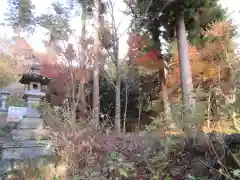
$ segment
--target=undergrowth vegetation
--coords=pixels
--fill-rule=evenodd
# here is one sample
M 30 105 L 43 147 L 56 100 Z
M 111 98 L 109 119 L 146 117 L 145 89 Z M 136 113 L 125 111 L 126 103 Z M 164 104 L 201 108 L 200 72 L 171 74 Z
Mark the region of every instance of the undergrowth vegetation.
M 121 135 L 117 135 L 113 132 L 107 134 L 101 129 L 97 129 L 93 127 L 90 120 L 82 120 L 73 125 L 71 120 L 72 115 L 68 108 L 53 108 L 47 103 L 42 103 L 40 109 L 43 114 L 46 126 L 52 130 L 51 139 L 56 142 L 57 160 L 54 167 L 45 166 L 34 171 L 34 178 L 43 179 L 52 179 L 95 180 L 116 179 L 117 177 L 121 179 L 155 179 L 157 180 L 164 179 L 228 179 L 232 180 L 239 178 L 239 150 L 236 145 L 240 140 L 239 134 L 227 135 L 220 133 L 200 133 L 195 139 L 187 138 L 182 134 L 167 134 L 156 126 L 156 122 L 153 122 L 146 130 L 139 133 L 125 133 Z M 25 178 L 28 177 L 33 177 L 25 174 Z M 29 174 L 33 174 L 32 170 Z

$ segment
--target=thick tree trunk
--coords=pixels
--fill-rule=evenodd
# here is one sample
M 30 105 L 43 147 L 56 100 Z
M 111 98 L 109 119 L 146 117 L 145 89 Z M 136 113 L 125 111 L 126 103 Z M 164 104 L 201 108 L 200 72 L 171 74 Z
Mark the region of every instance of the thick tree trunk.
M 186 34 L 186 30 L 184 20 L 184 14 L 182 10 L 177 16 L 176 28 L 177 36 L 178 50 L 180 67 L 181 87 L 182 91 L 183 109 L 183 130 L 187 133 L 193 133 L 193 130 L 198 127 L 195 126 L 197 125 L 194 121 L 193 116 L 188 116 L 193 114 L 195 111 L 195 102 L 193 89 L 192 76 L 190 62 L 188 52 L 188 44 Z
M 100 36 L 99 38 L 100 22 L 101 19 L 100 14 L 100 6 L 101 0 L 94 0 L 95 7 L 96 9 L 94 13 L 95 17 L 95 24 L 96 26 L 94 43 L 95 47 L 95 55 L 94 59 L 93 82 L 93 100 L 92 119 L 93 123 L 98 129 L 99 127 L 99 122 L 100 110 L 100 106 L 99 87 L 99 70 L 100 52 Z

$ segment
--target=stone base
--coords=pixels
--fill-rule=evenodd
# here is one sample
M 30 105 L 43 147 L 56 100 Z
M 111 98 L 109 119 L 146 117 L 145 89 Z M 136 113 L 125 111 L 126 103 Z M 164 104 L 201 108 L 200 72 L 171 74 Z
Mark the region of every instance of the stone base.
M 20 129 L 16 130 L 13 130 L 12 132 L 12 136 L 14 140 L 33 140 L 40 139 L 38 140 L 44 139 L 48 139 L 49 137 L 50 132 L 48 130 L 44 129 Z
M 39 118 L 22 118 L 20 121 L 19 128 L 22 129 L 43 129 L 43 119 Z
M 53 154 L 54 154 L 54 148 L 50 147 L 16 147 L 11 147 L 13 148 L 8 148 L 4 149 L 2 156 L 2 159 L 5 160 L 18 160 L 31 159 L 45 156 L 49 156 Z
M 8 109 L 6 108 L 0 108 L 0 115 L 6 115 L 7 117 Z
M 27 147 L 41 147 L 46 146 L 44 147 L 52 146 L 50 147 L 54 146 L 53 142 L 50 140 L 42 140 L 38 141 L 34 140 L 27 140 L 25 141 L 12 141 L 6 142 L 2 145 L 2 149 L 11 148 L 17 148 L 22 147 L 20 148 Z
M 28 107 L 26 112 L 23 116 L 23 117 L 28 118 L 40 118 L 40 115 L 37 109 L 32 107 Z
M 41 168 L 47 166 L 55 166 L 56 158 L 56 156 L 47 156 L 45 157 L 41 157 L 33 159 L 17 160 L 1 160 L 0 163 L 0 172 L 1 174 L 13 171 L 14 170 L 21 170 L 19 171 L 26 169 L 32 169 Z

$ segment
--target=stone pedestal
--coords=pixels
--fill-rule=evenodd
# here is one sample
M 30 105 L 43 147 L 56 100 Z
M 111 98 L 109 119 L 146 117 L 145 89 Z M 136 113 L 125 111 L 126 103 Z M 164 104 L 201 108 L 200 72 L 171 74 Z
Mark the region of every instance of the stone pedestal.
M 43 119 L 41 119 L 37 109 L 33 108 L 28 108 L 27 112 L 20 121 L 17 128 L 11 132 L 12 136 L 12 141 L 6 142 L 3 145 L 2 161 L 4 161 L 6 165 L 9 160 L 11 166 L 4 165 L 3 167 L 9 168 L 9 166 L 11 170 L 21 169 L 23 162 L 25 167 L 30 167 L 34 162 L 39 163 L 39 159 L 41 161 L 44 159 L 49 159 L 49 157 L 54 156 L 54 148 L 51 140 L 49 140 L 49 133 L 43 126 Z M 36 163 L 34 166 L 39 166 Z M 38 159 L 38 161 L 35 160 Z M 0 169 L 1 171 L 1 166 Z
M 27 91 L 24 92 L 24 97 L 26 98 L 28 105 L 28 107 L 35 107 L 39 105 L 41 100 L 41 98 L 45 96 L 45 93 L 41 92 Z

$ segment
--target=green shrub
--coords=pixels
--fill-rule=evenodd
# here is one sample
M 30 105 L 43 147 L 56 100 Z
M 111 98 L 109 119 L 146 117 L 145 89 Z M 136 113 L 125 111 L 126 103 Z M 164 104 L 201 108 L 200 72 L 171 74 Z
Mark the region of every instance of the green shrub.
M 26 107 L 27 105 L 26 101 L 22 98 L 24 96 L 21 94 L 12 94 L 14 95 L 10 95 L 7 100 L 7 105 L 10 106 L 22 107 Z

